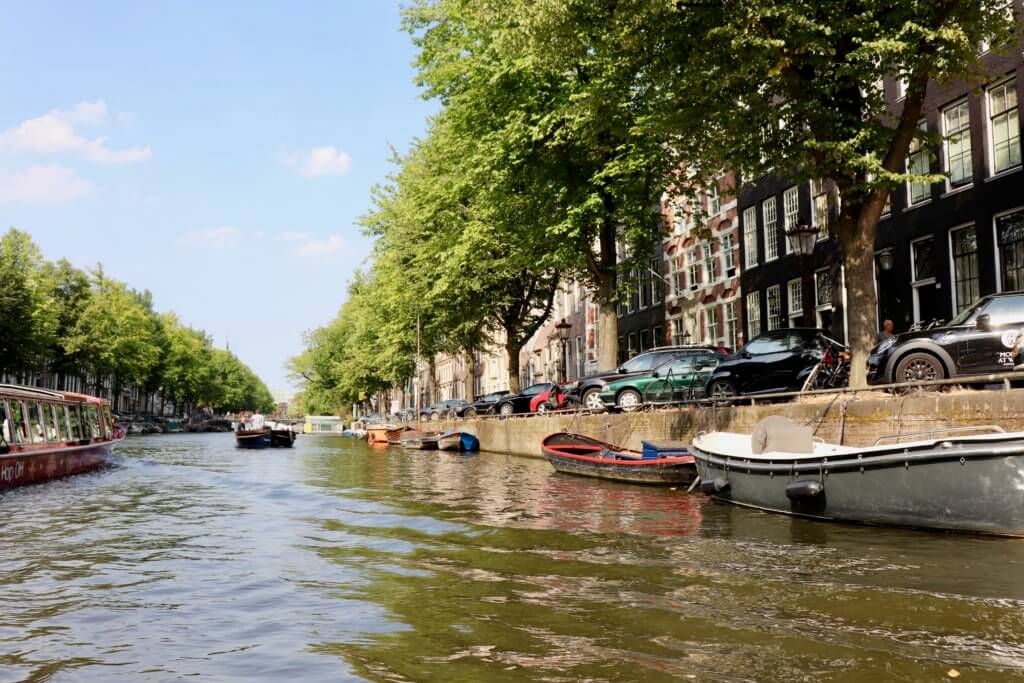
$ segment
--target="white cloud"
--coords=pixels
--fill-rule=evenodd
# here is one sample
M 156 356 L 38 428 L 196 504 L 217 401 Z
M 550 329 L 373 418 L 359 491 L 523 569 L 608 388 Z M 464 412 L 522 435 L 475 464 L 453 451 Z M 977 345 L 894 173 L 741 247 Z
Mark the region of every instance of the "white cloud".
M 90 139 L 83 137 L 76 132 L 75 127 L 79 125 L 98 125 L 107 122 L 107 105 L 101 100 L 93 102 L 80 102 L 70 110 L 53 110 L 46 114 L 23 122 L 15 127 L 0 133 L 0 147 L 46 154 L 61 153 L 74 153 L 89 161 L 104 164 L 117 164 L 145 160 L 151 157 L 150 146 L 113 149 L 108 147 L 108 138 L 101 136 Z
M 311 237 L 309 233 L 303 232 L 297 232 L 285 231 L 274 236 L 274 239 L 278 241 L 295 242 L 303 242 L 309 240 Z
M 327 257 L 335 254 L 347 246 L 342 237 L 338 235 L 332 235 L 324 239 L 307 239 L 298 246 L 292 249 L 290 253 L 297 256 L 310 257 Z
M 347 173 L 351 164 L 351 159 L 347 153 L 332 146 L 317 147 L 308 153 L 290 156 L 286 161 L 306 177 L 314 177 L 332 175 L 343 175 Z
M 242 232 L 235 227 L 225 226 L 220 226 L 212 228 L 188 232 L 180 237 L 177 241 L 179 245 L 213 249 L 222 249 L 237 245 L 240 241 Z
M 78 175 L 74 170 L 58 165 L 37 165 L 20 172 L 12 173 L 0 168 L 0 203 L 31 202 L 65 202 L 80 198 L 89 194 L 94 190 L 94 184 Z

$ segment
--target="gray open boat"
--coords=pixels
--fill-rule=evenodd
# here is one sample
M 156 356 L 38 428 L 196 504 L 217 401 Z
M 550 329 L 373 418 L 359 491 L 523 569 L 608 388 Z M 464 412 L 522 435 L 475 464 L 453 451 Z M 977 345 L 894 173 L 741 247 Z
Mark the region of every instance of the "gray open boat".
M 829 444 L 812 438 L 810 431 L 777 417 L 764 421 L 752 435 L 718 432 L 698 435 L 690 445 L 704 492 L 717 499 L 765 510 L 820 519 L 1024 537 L 1024 432 L 1006 433 L 994 426 L 966 428 L 879 438 L 871 447 L 852 447 Z M 920 440 L 892 444 L 892 440 L 909 436 Z

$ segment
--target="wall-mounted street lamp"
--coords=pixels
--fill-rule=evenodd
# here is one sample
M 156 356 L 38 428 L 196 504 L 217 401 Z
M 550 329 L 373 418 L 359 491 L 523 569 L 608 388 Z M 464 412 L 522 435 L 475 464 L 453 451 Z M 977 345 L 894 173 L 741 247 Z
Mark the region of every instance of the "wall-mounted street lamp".
M 887 272 L 892 270 L 894 266 L 894 251 L 890 246 L 877 252 L 876 255 L 877 262 L 880 269 Z
M 814 250 L 815 244 L 819 235 L 819 230 L 814 226 L 800 221 L 797 225 L 785 231 L 786 236 L 794 253 L 801 257 L 811 256 Z

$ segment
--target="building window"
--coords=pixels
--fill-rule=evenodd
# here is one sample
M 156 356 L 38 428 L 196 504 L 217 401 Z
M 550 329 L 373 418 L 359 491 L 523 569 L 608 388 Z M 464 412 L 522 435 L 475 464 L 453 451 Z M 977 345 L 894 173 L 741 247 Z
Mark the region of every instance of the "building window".
M 766 262 L 774 260 L 778 258 L 778 241 L 777 224 L 776 201 L 773 196 L 763 202 L 762 207 L 764 226 L 765 257 Z
M 730 350 L 736 349 L 738 342 L 738 322 L 737 301 L 734 299 L 729 301 L 725 305 L 725 310 L 726 314 L 725 321 L 725 343 Z
M 748 269 L 757 265 L 757 240 L 756 233 L 757 229 L 756 218 L 756 205 L 746 208 L 743 214 L 744 232 L 744 266 Z
M 907 93 L 908 81 L 904 78 L 898 78 L 896 82 L 896 98 L 901 99 L 905 97 Z
M 706 282 L 710 284 L 717 280 L 717 275 L 715 265 L 716 260 L 713 255 L 710 242 L 705 242 L 702 246 L 702 250 L 704 258 L 704 266 L 706 277 Z
M 696 248 L 690 248 L 687 253 L 689 289 L 693 290 L 697 289 L 699 282 L 699 266 L 696 254 Z
M 768 318 L 767 323 L 767 328 L 769 331 L 781 328 L 781 298 L 780 285 L 774 285 L 766 289 L 767 314 Z
M 639 304 L 640 309 L 648 308 L 651 304 L 652 296 L 653 279 L 650 271 L 646 265 L 638 268 L 636 272 L 637 281 L 639 282 L 639 293 L 640 297 Z
M 718 334 L 718 323 L 717 306 L 711 306 L 705 309 L 705 321 L 706 325 L 705 336 L 705 344 L 714 344 Z
M 575 313 L 580 313 L 581 293 L 581 288 L 579 282 L 574 282 L 573 289 L 573 309 Z
M 627 359 L 635 356 L 638 352 L 638 343 L 637 334 L 634 332 L 628 334 Z
M 830 268 L 825 268 L 815 272 L 815 305 L 817 326 L 822 329 L 829 330 L 832 324 L 833 301 L 832 292 L 832 274 Z
M 761 334 L 761 317 L 759 296 L 759 292 L 751 292 L 746 295 L 746 318 L 748 330 L 748 341 Z
M 954 309 L 957 314 L 969 306 L 980 297 L 980 279 L 978 267 L 978 255 L 976 231 L 973 225 L 952 230 L 950 234 L 953 265 L 954 293 Z
M 627 312 L 631 313 L 640 309 L 640 294 L 641 284 L 638 271 L 635 267 L 630 270 L 629 282 L 630 286 L 630 294 Z
M 652 348 L 658 348 L 664 344 L 664 329 L 660 326 L 655 326 L 652 331 L 653 337 L 652 344 Z
M 798 327 L 802 322 L 803 309 L 802 294 L 802 280 L 799 278 L 788 281 L 787 285 L 788 305 L 788 322 L 790 327 Z
M 721 248 L 723 253 L 724 273 L 728 277 L 731 271 L 735 269 L 735 259 L 733 237 L 733 233 L 729 232 L 721 235 Z
M 797 186 L 793 186 L 785 191 L 783 195 L 784 221 L 784 233 L 787 234 L 794 229 L 799 221 L 799 192 Z M 785 240 L 785 253 L 788 254 L 792 253 L 792 247 L 791 240 L 787 237 Z
M 686 289 L 685 280 L 685 273 L 683 269 L 683 256 L 669 256 L 668 263 L 669 273 L 668 278 L 670 285 L 669 296 L 677 297 Z
M 971 138 L 968 103 L 966 99 L 942 111 L 942 118 L 944 142 L 945 170 L 949 176 L 948 180 L 950 187 L 960 187 L 970 184 L 973 178 L 971 151 Z
M 721 200 L 717 180 L 712 183 L 712 184 L 708 192 L 708 208 L 710 216 L 714 216 L 721 212 Z
M 689 335 L 686 331 L 684 320 L 682 318 L 671 321 L 672 338 L 671 343 L 676 346 L 683 346 L 687 344 L 689 339 Z
M 661 260 L 656 258 L 650 261 L 648 275 L 651 279 L 651 300 L 653 304 L 658 304 L 662 301 L 663 295 L 663 282 L 661 274 Z
M 911 242 L 911 265 L 914 321 L 931 320 L 942 317 L 941 310 L 937 304 L 938 294 L 936 280 L 936 259 L 934 238 L 928 237 Z
M 653 347 L 652 340 L 652 330 L 646 329 L 639 332 L 639 352 L 644 352 L 649 350 Z
M 999 216 L 995 219 L 1001 270 L 1001 291 L 1012 291 L 1024 289 L 1024 210 L 1018 210 L 1012 213 Z
M 988 109 L 990 122 L 989 131 L 991 142 L 992 173 L 996 174 L 1021 165 L 1020 132 L 1015 81 L 1011 80 L 988 90 Z
M 910 144 L 907 166 L 908 174 L 921 176 L 929 174 L 929 166 L 927 148 L 923 140 L 916 137 Z M 914 205 L 929 199 L 931 194 L 930 184 L 924 180 L 908 182 L 908 205 Z M 926 124 L 922 121 L 919 126 L 922 131 L 926 131 Z
M 811 182 L 812 204 L 813 215 L 812 220 L 813 225 L 818 229 L 818 239 L 824 239 L 828 237 L 829 221 L 829 209 L 828 194 L 824 179 L 819 179 Z

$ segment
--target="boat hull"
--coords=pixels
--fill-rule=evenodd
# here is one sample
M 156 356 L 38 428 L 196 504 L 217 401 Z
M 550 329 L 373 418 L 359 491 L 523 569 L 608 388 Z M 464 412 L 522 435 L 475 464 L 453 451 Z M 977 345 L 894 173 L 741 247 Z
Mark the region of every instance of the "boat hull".
M 369 445 L 380 444 L 388 444 L 388 433 L 392 430 L 388 427 L 371 427 L 367 429 L 367 441 Z
M 291 430 L 279 430 L 275 429 L 271 431 L 271 447 L 278 448 L 292 448 L 297 437 L 297 433 Z
M 244 430 L 235 433 L 236 442 L 236 446 L 240 448 L 251 449 L 263 449 L 271 447 L 271 429 L 264 429 L 262 430 Z
M 444 434 L 438 437 L 437 446 L 439 450 L 454 451 L 474 451 L 479 449 L 479 441 L 476 436 L 467 432 L 454 432 Z
M 1024 440 L 1016 444 L 956 442 L 952 440 L 927 449 L 895 449 L 863 456 L 853 455 L 770 460 L 748 460 L 708 452 L 691 445 L 704 491 L 718 500 L 779 513 L 826 520 L 1024 537 Z
M 643 458 L 640 453 L 621 448 L 579 435 L 567 434 L 555 434 L 546 438 L 542 444 L 542 453 L 555 470 L 563 473 L 621 482 L 652 485 L 686 485 L 692 482 L 697 474 L 692 456 L 648 458 Z
M 17 487 L 45 482 L 50 480 L 92 471 L 108 464 L 115 441 L 78 447 L 35 453 L 28 451 L 0 456 L 0 492 Z
M 438 439 L 435 437 L 434 438 L 426 437 L 422 438 L 402 439 L 401 446 L 408 449 L 417 450 L 436 450 L 438 447 Z

